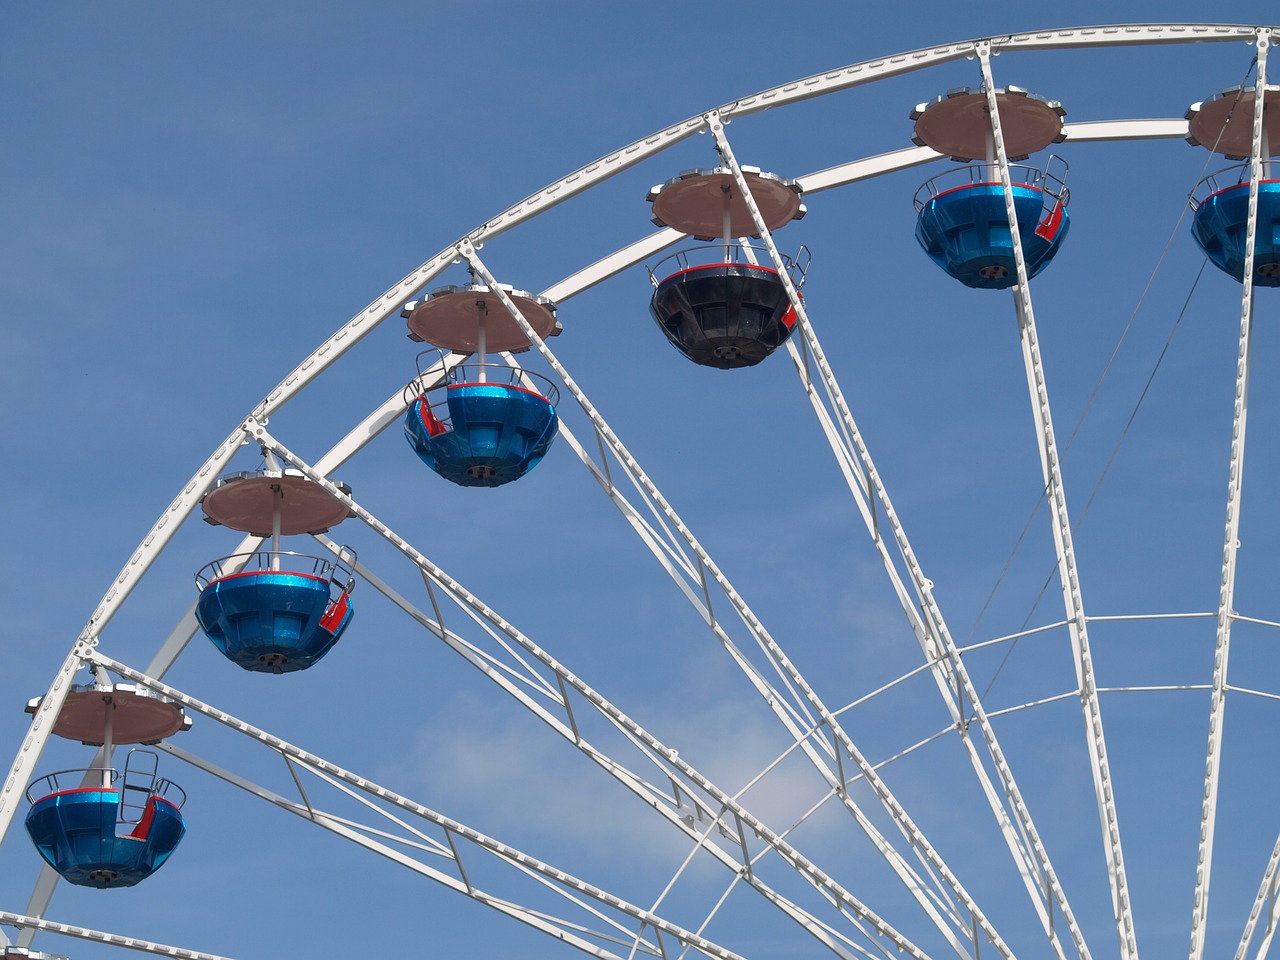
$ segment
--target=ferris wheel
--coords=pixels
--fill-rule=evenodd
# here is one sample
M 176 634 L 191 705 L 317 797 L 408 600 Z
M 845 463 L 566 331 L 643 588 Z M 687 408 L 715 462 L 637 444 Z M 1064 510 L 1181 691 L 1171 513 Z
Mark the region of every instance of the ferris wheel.
M 140 540 L 45 691 L 31 691 L 31 724 L 0 791 L 4 872 L 35 880 L 26 904 L 0 904 L 0 957 L 47 957 L 117 949 L 212 960 L 257 954 L 231 932 L 214 944 L 149 938 L 150 889 L 202 882 L 192 846 L 281 850 L 301 879 L 338 871 L 346 897 L 385 867 L 448 927 L 494 916 L 542 935 L 548 954 L 623 958 L 826 956 L 1137 958 L 1141 950 L 1265 958 L 1280 918 L 1280 823 L 1270 751 L 1280 695 L 1272 604 L 1276 556 L 1241 552 L 1249 389 L 1270 346 L 1255 334 L 1255 295 L 1280 284 L 1280 182 L 1269 169 L 1280 143 L 1280 85 L 1268 83 L 1269 26 L 1155 24 L 1067 29 L 946 43 L 827 71 L 741 98 L 652 133 L 553 182 L 448 245 L 342 325 L 238 422 Z M 1171 339 L 1189 305 L 1219 321 L 1197 349 L 1233 357 L 1228 378 L 1183 364 L 1163 424 L 1180 437 L 1209 436 L 1183 459 L 1125 445 L 1169 347 L 1128 371 L 1138 389 L 1101 415 L 1110 388 L 1095 384 L 1158 278 L 1172 292 L 1159 324 Z M 536 282 L 567 210 L 587 201 L 632 232 Z M 1164 119 L 1132 119 L 1119 67 L 1151 54 L 1193 92 L 1163 83 Z M 70 923 L 56 909 L 68 887 L 75 898 L 108 897 L 121 925 Z M 1050 403 L 1065 373 L 1072 412 L 1103 420 L 1107 437 L 1091 448 Z M 511 738 L 509 754 L 479 746 L 491 709 Z M 1136 287 L 1112 285 L 1120 256 L 1151 268 Z M 587 331 L 638 314 L 624 337 L 592 342 Z M 471 770 L 487 807 L 469 812 L 460 770 Z M 427 759 L 425 775 L 377 755 L 382 748 Z M 1129 299 L 1097 323 L 1100 286 Z M 1096 159 L 1113 144 L 1142 146 L 1118 165 Z M 1014 369 L 1031 407 L 1008 403 Z M 558 817 L 570 824 L 549 844 L 541 822 Z M 1070 83 L 1098 114 L 1078 120 Z M 887 466 L 875 452 L 885 435 L 898 437 Z M 1156 207 L 1151 184 L 1182 184 Z M 260 891 L 221 891 L 244 909 Z M 335 396 L 370 398 L 354 416 Z M 1091 234 L 1089 215 L 1122 227 Z M 196 586 L 174 597 L 175 570 Z M 311 923 L 286 909 L 272 923 Z

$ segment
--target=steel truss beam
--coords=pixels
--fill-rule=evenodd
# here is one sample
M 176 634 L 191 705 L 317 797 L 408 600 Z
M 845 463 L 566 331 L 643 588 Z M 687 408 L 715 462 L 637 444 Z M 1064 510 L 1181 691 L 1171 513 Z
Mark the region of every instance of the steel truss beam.
M 42 918 L 0 911 L 0 924 L 13 925 L 25 930 L 37 930 L 157 955 L 189 960 L 230 960 L 221 956 L 162 944 L 135 938 L 47 920 Z
M 901 604 L 911 624 L 987 800 L 993 812 L 1056 956 L 1065 957 L 1051 915 L 1053 901 L 1059 906 L 1080 957 L 1089 957 L 1085 941 L 990 723 L 932 593 L 932 582 L 925 577 L 874 467 L 868 451 L 810 322 L 806 307 L 792 283 L 770 233 L 753 199 L 721 125 L 711 122 L 721 155 L 734 171 L 741 192 L 751 210 L 756 227 L 788 292 L 806 348 L 811 352 L 824 384 L 827 400 L 839 413 L 840 430 L 833 424 L 831 415 L 814 389 L 807 364 L 793 342 L 788 341 L 788 350 Z M 912 580 L 920 608 L 911 600 L 882 538 L 877 515 L 866 500 L 872 489 Z M 1004 794 L 1016 817 L 1015 826 L 969 735 L 970 718 L 963 706 L 966 695 L 999 776 Z
M 1122 960 L 1138 960 L 1128 888 L 1100 709 L 1097 693 L 1070 522 L 1031 297 L 1009 171 L 1009 165 L 991 68 L 993 44 L 977 44 L 995 153 L 1011 237 L 1017 281 L 1012 290 L 1033 411 L 1045 487 L 1051 505 L 1057 565 L 1074 658 L 1088 748 L 1112 894 L 1113 910 Z
M 805 348 L 812 354 L 826 398 L 825 402 L 816 389 L 808 361 L 790 339 L 787 346 L 797 372 L 902 607 L 907 616 L 967 754 L 1056 955 L 1063 956 L 1051 915 L 1055 903 L 1081 957 L 1089 957 L 1086 943 L 977 692 L 933 594 L 932 582 L 925 576 L 817 338 L 803 301 L 792 289 L 791 296 Z M 976 723 L 1000 780 L 1001 790 L 996 789 L 969 733 L 970 722 Z M 915 600 L 907 589 L 890 554 L 880 524 L 884 524 L 911 578 Z M 781 259 L 762 220 L 756 225 L 782 275 Z M 1012 809 L 1012 817 L 1005 807 L 1002 794 Z M 900 151 L 909 160 L 914 151 Z M 881 172 L 884 164 L 875 164 L 875 173 Z M 941 156 L 930 149 L 931 159 Z M 728 152 L 727 139 L 722 150 Z
M 121 677 L 178 702 L 190 710 L 265 745 L 294 764 L 377 799 L 429 822 L 446 833 L 445 844 L 435 844 L 436 850 L 462 868 L 456 852 L 449 856 L 443 854 L 444 846 L 460 839 L 506 862 L 529 875 L 546 879 L 581 905 L 591 900 L 590 912 L 603 919 L 611 912 L 621 918 L 609 924 L 625 934 L 624 921 L 639 924 L 639 933 L 630 934 L 630 942 L 641 945 L 645 929 L 651 929 L 716 960 L 740 960 L 738 954 L 532 856 L 296 746 L 93 650 L 86 658 Z M 299 804 L 283 801 L 283 806 L 338 833 L 343 821 L 320 812 L 306 800 Z M 474 888 L 462 873 L 445 885 L 492 906 L 514 906 Z M 547 929 L 537 922 L 539 915 L 523 908 L 503 911 L 558 937 L 568 936 L 568 930 Z M 420 863 L 414 869 L 444 883 L 444 875 Z M 249 782 L 235 776 L 231 781 L 248 788 Z M 348 840 L 363 835 L 349 827 Z M 170 752 L 185 758 L 191 755 L 170 747 Z M 378 845 L 367 837 L 360 843 L 365 846 Z M 283 799 L 259 794 L 273 803 Z M 660 953 L 654 944 L 645 952 Z M 224 771 L 216 774 L 225 778 L 233 777 Z M 595 950 L 587 950 L 601 956 L 612 956 Z M 390 848 L 378 851 L 390 856 Z M 391 857 L 405 864 L 401 856 Z
M 1217 812 L 1217 801 L 1221 769 L 1231 632 L 1234 615 L 1234 595 L 1242 495 L 1252 335 L 1253 277 L 1256 250 L 1259 182 L 1263 177 L 1264 118 L 1267 58 L 1271 31 L 1264 28 L 1256 31 L 1257 54 L 1245 250 L 1233 414 L 1215 648 L 1201 820 L 1191 922 L 1189 960 L 1203 959 L 1207 925 Z M 1274 884 L 1275 860 L 1274 853 L 1238 947 L 1237 958 L 1246 952 L 1261 901 Z M 1270 942 L 1270 927 L 1262 948 L 1263 956 Z
M 437 618 L 429 618 L 358 562 L 356 571 L 418 623 L 437 636 L 521 704 L 708 851 L 838 954 L 843 952 L 813 916 L 784 900 L 752 870 L 752 861 L 759 858 L 743 848 L 744 859 L 731 858 L 721 847 L 706 844 L 712 827 L 742 838 L 744 828 L 786 863 L 850 920 L 878 951 L 886 948 L 874 938 L 883 937 L 894 950 L 923 958 L 917 946 L 755 816 L 732 795 L 722 789 L 560 663 L 360 505 L 345 494 L 262 428 L 255 435 L 265 446 L 325 488 L 423 572 Z M 567 693 L 572 690 L 637 747 L 671 785 L 673 796 L 649 784 L 614 759 L 603 754 L 583 738 Z M 517 662 L 503 665 L 499 656 L 486 654 L 446 627 L 432 585 L 442 589 Z M 539 675 L 504 641 L 510 641 L 553 674 L 552 680 Z M 563 717 L 546 709 L 528 691 L 538 692 L 564 711 Z M 339 547 L 326 537 L 316 538 L 336 553 Z M 700 834 L 691 821 L 708 824 Z M 682 801 L 694 803 L 692 812 Z
M 968 956 L 961 939 L 971 940 L 976 925 L 1003 956 L 1012 957 L 1009 948 L 870 763 L 731 584 L 556 357 L 520 313 L 469 243 L 463 242 L 457 250 L 491 289 L 497 291 L 507 310 L 591 421 L 602 449 L 608 448 L 633 482 L 697 560 L 674 563 L 655 537 L 635 525 L 636 511 L 623 511 L 739 668 L 778 717 L 791 736 L 951 946 L 961 956 Z M 841 757 L 848 755 L 929 873 L 929 883 L 945 897 L 954 895 L 969 916 L 963 920 L 925 882 L 880 832 L 847 791 Z M 712 583 L 722 592 L 786 687 L 785 691 L 775 688 L 736 647 L 711 609 L 710 592 Z M 621 502 L 606 469 L 594 468 L 580 443 L 573 446 L 618 506 Z

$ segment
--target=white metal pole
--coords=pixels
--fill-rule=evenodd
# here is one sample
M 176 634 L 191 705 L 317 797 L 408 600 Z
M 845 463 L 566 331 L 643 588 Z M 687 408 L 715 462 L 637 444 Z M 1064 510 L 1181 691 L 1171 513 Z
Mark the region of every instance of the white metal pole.
M 728 598 L 759 643 L 802 694 L 805 703 L 822 717 L 822 723 L 835 733 L 841 748 L 851 757 L 914 851 L 941 876 L 945 884 L 970 913 L 978 915 L 990 940 L 1002 957 L 1012 958 L 1012 952 L 947 865 L 826 705 L 791 663 L 676 514 L 553 353 L 519 313 L 502 290 L 497 291 L 506 308 L 595 425 L 598 436 L 608 443 L 617 457 L 671 521 Z M 835 772 L 825 764 L 808 736 L 798 732 L 783 700 L 763 685 L 757 675 L 746 673 L 820 773 L 836 790 L 836 795 L 858 821 L 917 900 L 960 956 L 966 956 L 954 930 L 942 923 L 933 902 L 910 871 L 904 859 L 867 820 Z M 497 282 L 484 266 L 472 244 L 459 244 L 458 252 L 493 289 Z M 780 269 L 781 279 L 796 304 L 795 289 L 785 271 Z M 708 624 L 720 636 L 721 629 L 710 612 L 703 612 Z M 709 125 L 718 138 L 722 126 L 717 116 Z M 780 259 L 775 248 L 770 251 L 776 266 Z M 766 230 L 761 237 L 770 245 Z M 730 649 L 727 636 L 720 640 Z M 745 194 L 749 206 L 755 199 Z
M 273 495 L 272 518 L 271 571 L 276 571 L 280 569 L 281 521 L 283 492 L 280 484 L 276 484 L 272 486 Z
M 1040 452 L 1042 471 L 1052 514 L 1052 527 L 1065 612 L 1073 651 L 1087 745 L 1111 889 L 1121 960 L 1137 960 L 1138 953 L 1101 713 L 1096 689 L 1087 627 L 1058 450 L 1048 396 L 1013 194 L 1007 153 L 991 69 L 992 43 L 985 41 L 976 45 L 984 82 L 989 117 L 1014 257 L 1017 283 L 1012 288 Z
M 726 184 L 721 186 L 722 196 L 722 233 L 724 249 L 724 260 L 726 264 L 730 262 L 731 244 L 731 204 L 732 200 L 730 187 Z
M 104 740 L 102 751 L 103 769 L 101 775 L 101 785 L 104 790 L 110 789 L 113 763 L 113 718 L 114 706 L 109 698 L 105 704 Z
M 982 732 L 991 752 L 1004 788 L 1014 808 L 1039 865 L 1064 914 L 1080 956 L 1086 960 L 1090 955 L 1049 859 L 990 726 L 932 594 L 932 584 L 923 575 L 876 473 L 845 401 L 810 322 L 804 304 L 787 273 L 773 238 L 750 193 L 743 196 L 796 312 L 798 326 L 815 359 L 833 402 L 838 408 L 849 438 L 858 444 L 858 455 L 868 482 L 874 482 L 878 501 L 882 504 L 911 573 L 918 595 L 927 608 L 931 632 L 919 634 L 931 661 L 938 665 L 937 670 L 950 675 L 938 686 L 968 689 Z M 1048 935 L 1055 957 L 1065 958 L 1059 938 L 1053 930 L 1052 918 L 1043 901 L 1018 838 L 990 783 L 966 731 L 967 723 L 952 697 L 944 693 L 957 720 L 958 729 L 988 797 Z M 720 153 L 745 191 L 746 183 L 718 116 L 709 114 L 709 125 Z M 954 887 L 973 919 L 991 939 L 998 952 L 1007 956 L 1009 949 L 966 892 L 958 886 Z M 918 624 L 909 603 L 902 604 L 914 627 Z M 945 647 L 946 655 L 936 647 L 935 640 Z M 885 567 L 894 576 L 891 561 Z M 873 532 L 873 538 L 880 542 L 879 532 Z M 944 666 L 950 658 L 951 668 Z
M 1234 586 L 1239 538 L 1239 514 L 1241 503 L 1252 332 L 1253 280 L 1256 245 L 1258 188 L 1262 167 L 1261 153 L 1265 134 L 1264 114 L 1266 67 L 1270 30 L 1261 27 L 1256 34 L 1257 58 L 1248 203 L 1231 448 L 1228 475 L 1228 491 L 1221 573 L 1201 821 L 1191 919 L 1190 960 L 1203 960 L 1216 822 L 1216 803 L 1221 768 L 1231 630 L 1234 614 Z
M 487 383 L 486 363 L 487 357 L 487 331 L 486 327 L 487 317 L 487 307 L 484 301 L 478 299 L 477 303 L 478 325 L 478 335 L 477 352 L 479 365 L 478 370 L 478 382 Z

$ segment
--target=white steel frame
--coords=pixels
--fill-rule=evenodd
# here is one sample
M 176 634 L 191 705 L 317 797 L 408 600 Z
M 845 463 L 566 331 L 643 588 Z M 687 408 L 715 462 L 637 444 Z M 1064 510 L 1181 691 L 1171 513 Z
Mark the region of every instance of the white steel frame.
M 564 439 L 782 724 L 796 752 L 803 754 L 915 900 L 926 920 L 961 959 L 1014 953 L 842 724 L 796 667 L 558 359 L 529 326 L 478 253 L 483 243 L 698 132 L 710 132 L 721 162 L 731 171 L 797 312 L 799 337 L 788 343 L 789 355 L 925 658 L 920 670 L 931 674 L 1056 958 L 1092 956 L 976 688 L 867 449 L 805 308 L 754 202 L 724 129 L 726 121 L 958 58 L 975 56 L 981 65 L 1018 272 L 1013 292 L 1052 523 L 1065 615 L 1078 676 L 1071 695 L 1081 704 L 1111 887 L 1119 956 L 1135 960 L 1138 954 L 1087 627 L 1025 263 L 1021 251 L 991 67 L 995 52 L 1172 43 L 1252 41 L 1258 50 L 1257 85 L 1264 86 L 1270 28 L 1234 25 L 1148 24 L 1059 30 L 940 45 L 846 67 L 767 90 L 665 128 L 575 171 L 492 218 L 417 268 L 355 316 L 290 373 L 209 457 L 148 532 L 107 591 L 49 687 L 0 791 L 0 838 L 7 832 L 76 671 L 90 663 L 167 696 L 276 752 L 292 770 L 300 795 L 285 798 L 170 744 L 163 749 L 263 799 L 597 957 L 673 956 L 676 947 L 727 960 L 738 954 L 660 916 L 661 896 L 651 909 L 627 901 L 165 685 L 161 680 L 197 630 L 189 608 L 144 670 L 130 668 L 99 651 L 99 635 L 242 445 L 255 442 L 329 490 L 421 572 L 431 614 L 394 590 L 374 571 L 356 564 L 360 577 L 638 797 L 732 873 L 732 886 L 745 883 L 839 958 L 926 954 L 909 938 L 721 788 L 327 479 L 334 470 L 405 412 L 399 391 L 374 410 L 313 465 L 305 462 L 266 429 L 269 417 L 459 258 L 491 287 L 580 408 L 594 431 L 598 458 L 565 424 Z M 1234 689 L 1227 677 L 1245 433 L 1263 98 L 1254 107 L 1248 232 L 1230 473 L 1199 860 L 1195 883 L 1190 960 L 1203 957 L 1226 694 Z M 552 917 L 474 888 L 460 853 L 469 846 L 496 856 L 533 882 L 560 891 L 575 918 Z M 44 920 L 57 877 L 46 869 L 24 914 L 0 912 L 0 922 L 20 927 L 19 947 L 43 929 L 161 955 L 219 960 L 212 955 Z M 559 303 L 649 258 L 682 237 L 664 228 L 576 272 L 544 293 Z M 939 159 L 925 146 L 849 162 L 797 178 L 803 192 L 814 193 Z M 1069 142 L 1183 138 L 1186 120 L 1076 122 L 1065 127 Z M 1265 957 L 1280 916 L 1280 837 L 1235 956 L 1245 960 L 1263 914 L 1267 927 L 1253 956 Z M 588 710 L 611 726 L 658 772 L 644 775 L 589 743 L 578 723 Z M 384 820 L 358 823 L 321 811 L 297 774 L 301 771 L 363 803 Z M 798 904 L 773 888 L 757 867 L 765 858 L 779 860 L 808 884 L 814 906 Z M 869 787 L 880 810 L 865 810 L 849 790 L 855 782 Z M 889 818 L 902 839 L 894 841 L 875 822 Z M 841 924 L 818 918 L 823 907 L 834 907 Z M 250 536 L 236 552 L 254 549 L 260 541 Z M 321 535 L 318 542 L 337 554 L 342 549 Z M 450 355 L 435 374 L 464 359 Z M 407 816 L 439 830 L 437 838 Z

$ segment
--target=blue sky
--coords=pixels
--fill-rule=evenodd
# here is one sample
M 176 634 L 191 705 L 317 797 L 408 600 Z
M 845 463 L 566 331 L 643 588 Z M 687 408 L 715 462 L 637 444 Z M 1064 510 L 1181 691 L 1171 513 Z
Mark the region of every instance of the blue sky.
M 1254 15 L 1181 4 L 1080 4 L 1071 9 L 924 7 L 866 15 L 846 4 L 617 7 L 580 4 L 161 5 L 73 3 L 9 7 L 0 40 L 6 132 L 3 235 L 5 518 L 2 742 L 15 752 L 27 726 L 21 705 L 40 693 L 130 551 L 212 449 L 298 361 L 401 276 L 519 198 L 644 134 L 786 80 L 930 44 L 1046 27 L 1172 19 L 1252 22 Z M 1176 142 L 1070 145 L 1073 234 L 1033 290 L 1060 441 L 1071 435 L 1127 322 L 1137 319 L 1065 461 L 1068 503 L 1081 514 L 1172 331 L 1177 330 L 1139 414 L 1076 535 L 1088 614 L 1213 611 L 1220 560 L 1240 286 L 1202 263 L 1180 214 L 1208 155 Z M 1009 295 L 965 290 L 934 268 L 914 244 L 911 195 L 946 162 L 808 198 L 809 216 L 778 234 L 782 249 L 812 248 L 810 314 L 958 642 L 1060 620 L 1052 544 L 1042 509 L 1005 574 L 1001 572 L 1040 494 L 1039 467 Z M 839 708 L 918 665 L 920 656 L 785 357 L 733 374 L 692 367 L 669 348 L 647 318 L 648 276 L 638 267 L 560 306 L 565 332 L 552 347 L 830 706 Z M 423 468 L 393 427 L 338 473 L 360 502 L 715 780 L 737 791 L 781 749 L 777 725 L 562 441 L 527 479 L 498 491 L 456 490 Z M 352 630 L 315 670 L 280 678 L 240 673 L 198 636 L 167 679 L 180 689 L 647 907 L 684 856 L 678 838 L 632 798 L 362 584 Z M 299 956 L 334 949 L 559 958 L 573 951 L 164 757 L 164 771 L 187 788 L 189 835 L 162 874 L 129 892 L 59 888 L 50 918 L 234 957 Z M 1185 950 L 1207 714 L 1203 691 L 1103 698 L 1142 950 Z M 1187 106 L 1247 77 L 1249 46 L 1217 44 L 1188 48 L 1000 57 L 995 77 L 1062 101 L 1071 120 L 1180 116 Z M 790 177 L 908 145 L 913 105 L 979 79 L 977 63 L 964 61 L 735 122 L 728 131 L 739 160 Z M 1059 703 L 1005 718 L 998 727 L 1096 956 L 1115 949 L 1078 709 Z M 500 279 L 536 292 L 649 231 L 646 189 L 685 169 L 715 164 L 709 137 L 696 137 L 486 246 L 481 255 Z M 892 784 L 1023 956 L 1042 950 L 964 762 L 950 740 L 888 768 Z M 1231 700 L 1211 950 L 1233 947 L 1279 826 L 1268 748 L 1276 711 L 1260 697 Z M 1273 620 L 1277 522 L 1268 479 L 1278 465 L 1273 291 L 1259 291 L 1237 609 Z M 273 433 L 311 460 L 413 375 L 415 347 L 392 318 L 270 423 Z M 142 668 L 194 596 L 191 574 L 239 539 L 192 519 L 102 636 L 104 652 Z M 1092 626 L 1100 679 L 1107 686 L 1207 683 L 1212 665 L 1212 620 Z M 1073 681 L 1064 633 L 968 659 L 998 709 L 1066 691 Z M 796 833 L 796 843 L 911 934 L 918 924 L 841 815 L 826 809 Z M 924 678 L 848 713 L 848 730 L 878 760 L 945 726 L 936 693 Z M 707 935 L 745 956 L 818 956 L 818 946 L 739 889 Z M 199 719 L 177 744 L 283 791 L 283 766 Z M 821 795 L 807 766 L 790 761 L 744 797 L 769 822 L 784 826 Z M 38 861 L 18 823 L 0 847 L 0 910 L 23 912 Z M 1271 631 L 1238 626 L 1231 677 L 1242 686 L 1277 691 Z M 695 928 L 728 881 L 701 863 L 666 902 L 673 920 Z M 336 533 L 408 594 L 422 584 L 354 520 Z M 35 947 L 85 960 L 121 951 L 41 935 Z M 87 764 L 89 749 L 53 743 L 41 771 Z M 585 439 L 584 419 L 564 403 L 565 422 Z M 431 284 L 466 282 L 460 267 Z

